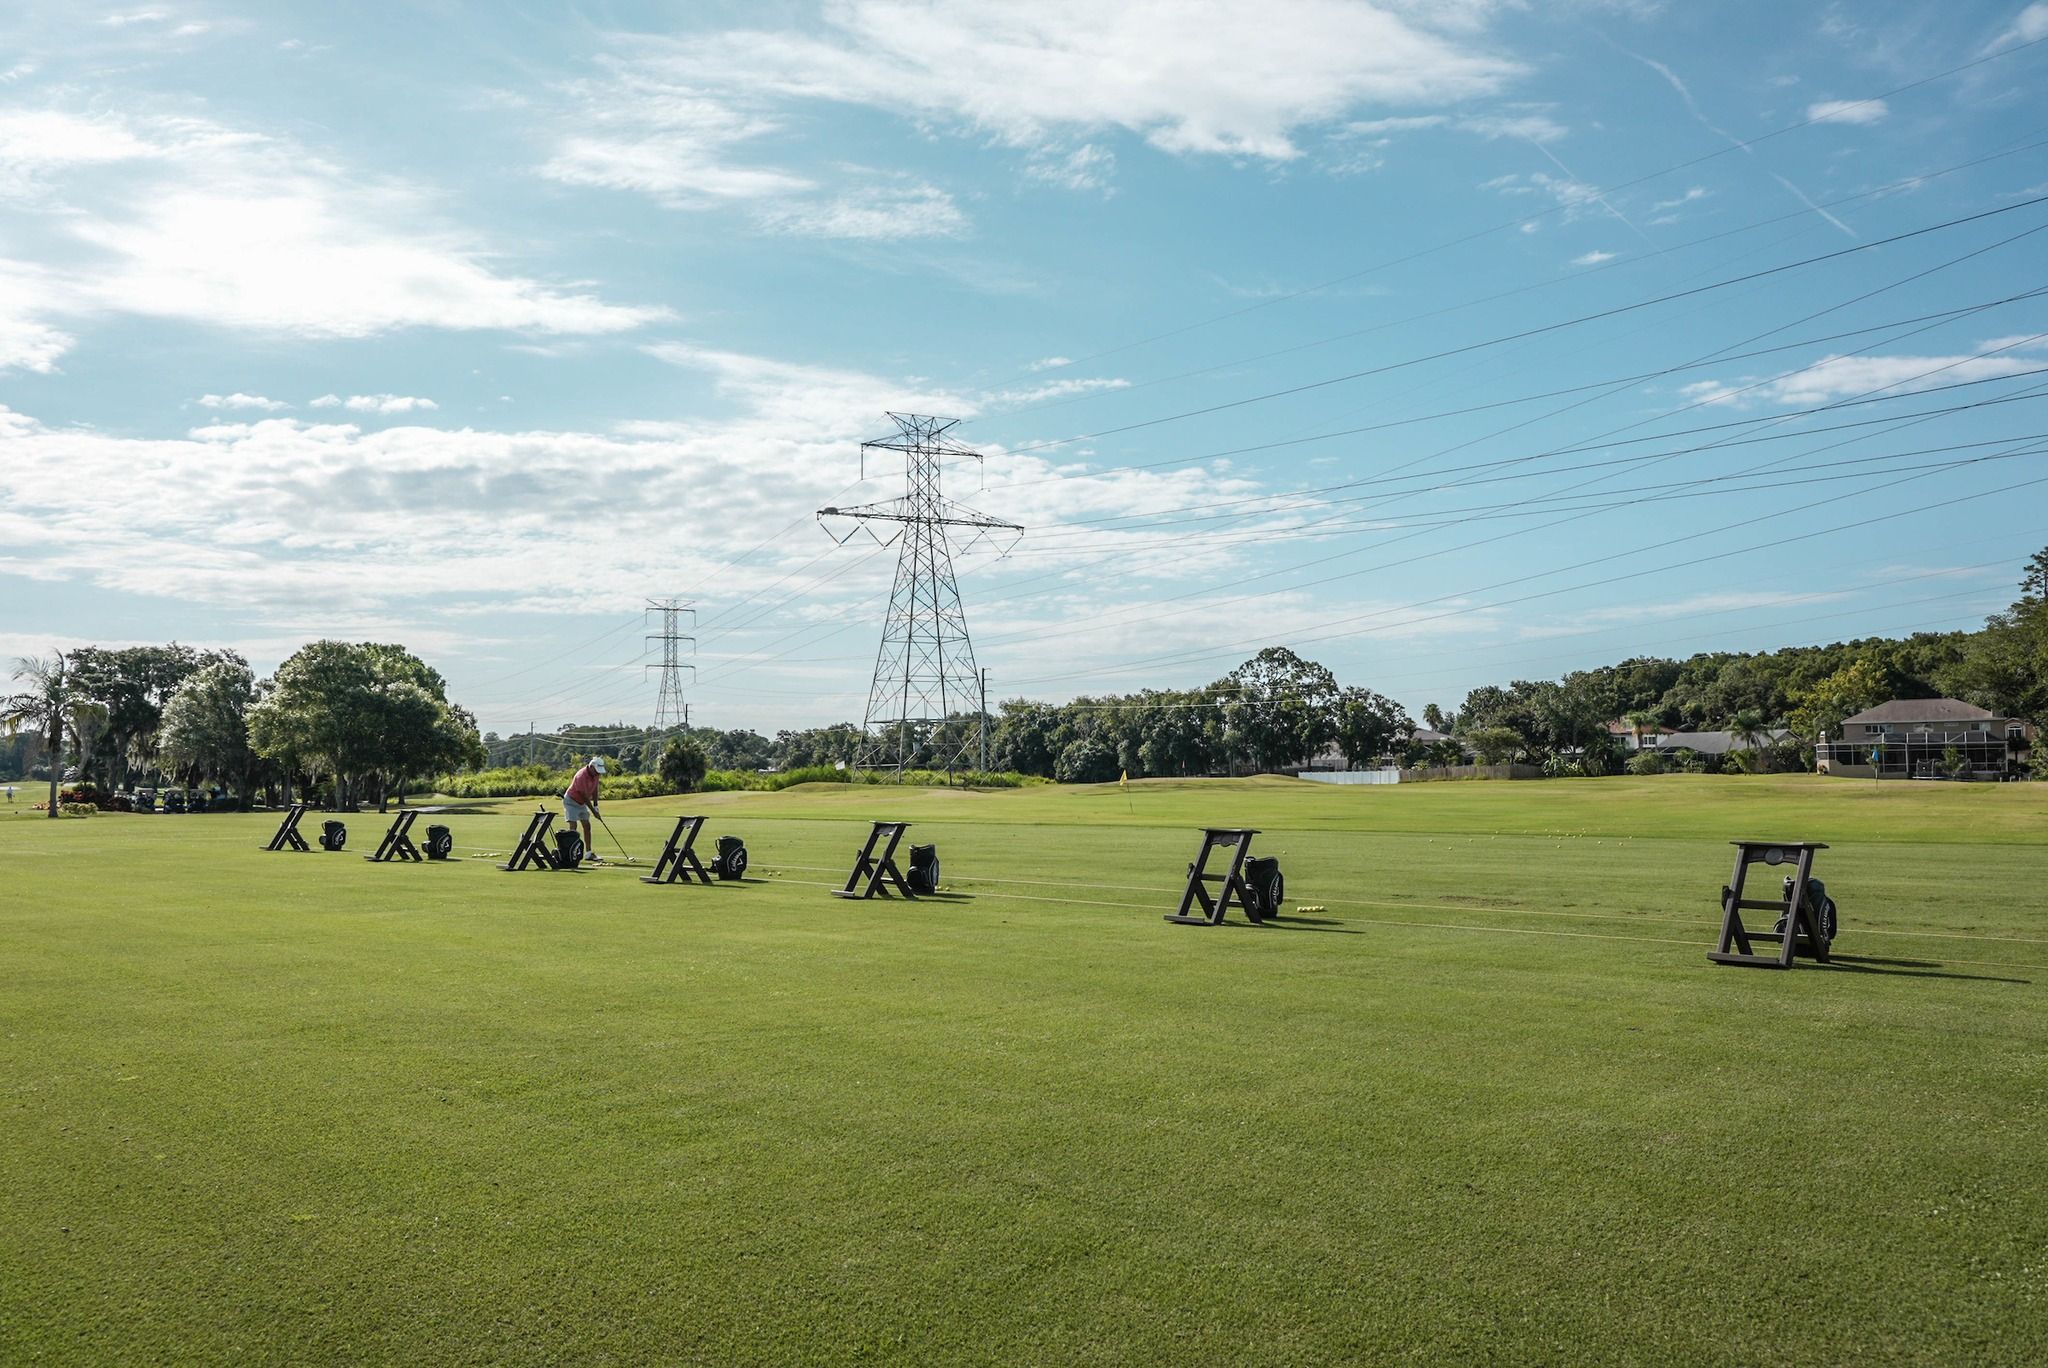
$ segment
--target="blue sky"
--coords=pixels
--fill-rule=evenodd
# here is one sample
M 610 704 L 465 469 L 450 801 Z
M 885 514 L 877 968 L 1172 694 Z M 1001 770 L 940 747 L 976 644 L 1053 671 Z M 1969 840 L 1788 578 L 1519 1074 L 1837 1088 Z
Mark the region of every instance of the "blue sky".
M 405 641 L 440 666 L 489 729 L 652 718 L 640 603 L 670 593 L 698 604 L 694 720 L 764 729 L 860 717 L 893 555 L 860 538 L 835 548 L 812 511 L 900 492 L 858 449 L 894 409 L 948 415 L 987 461 L 948 470 L 949 495 L 1030 529 L 1013 554 L 962 559 L 966 606 L 995 694 L 1046 697 L 1210 681 L 1262 644 L 1287 644 L 1418 709 L 1479 684 L 1621 659 L 1971 625 L 2010 599 L 2020 561 L 2048 540 L 2048 294 L 2048 203 L 2048 4 L 1847 5 L 1201 0 L 1142 4 L 848 1 L 806 4 L 289 6 L 8 4 L 0 17 L 0 653 L 170 638 L 239 647 L 264 669 L 313 636 Z

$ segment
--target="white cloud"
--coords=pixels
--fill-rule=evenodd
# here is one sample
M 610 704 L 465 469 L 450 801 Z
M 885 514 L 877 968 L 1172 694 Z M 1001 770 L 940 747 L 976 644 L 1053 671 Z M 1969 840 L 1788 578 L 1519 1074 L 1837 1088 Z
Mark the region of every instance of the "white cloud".
M 1823 101 L 1809 105 L 1806 117 L 1816 122 L 1866 125 L 1882 121 L 1889 113 L 1888 105 L 1881 98 L 1857 101 Z
M 438 409 L 439 405 L 431 399 L 391 394 L 353 395 L 346 398 L 330 393 L 309 401 L 309 407 L 321 409 L 345 408 L 351 411 L 381 414 L 394 414 Z
M 1537 143 L 1555 141 L 1565 137 L 1569 130 L 1545 114 L 1527 113 L 1523 114 L 1503 114 L 1463 117 L 1454 121 L 1455 127 L 1492 140 L 1503 138 L 1518 138 Z
M 665 310 L 620 305 L 501 270 L 487 245 L 443 223 L 434 197 L 401 181 L 351 176 L 293 144 L 194 119 L 144 120 L 19 111 L 0 117 L 0 187 L 30 175 L 45 187 L 29 207 L 30 220 L 47 238 L 44 259 L 68 264 L 35 270 L 0 259 L 0 365 L 47 371 L 72 340 L 59 323 L 104 314 L 131 314 L 300 337 L 360 337 L 417 326 L 581 334 L 623 331 L 666 316 Z M 92 166 L 120 162 L 120 178 L 80 178 Z
M 0 261 L 0 373 L 18 369 L 46 375 L 55 371 L 58 359 L 70 349 L 75 339 L 44 321 L 54 306 L 55 292 L 46 275 Z
M 1074 364 L 1072 359 L 1064 356 L 1052 356 L 1035 361 L 1029 364 L 1027 369 L 1034 372 L 1063 367 Z
M 1101 378 L 1064 378 L 1020 389 L 1006 389 L 991 394 L 987 401 L 990 406 L 1006 408 L 1129 388 L 1131 383 L 1128 379 L 1105 377 Z
M 1828 356 L 1797 371 L 1763 382 L 1699 381 L 1681 388 L 1686 397 L 1707 404 L 1776 404 L 1791 407 L 1808 407 L 1877 392 L 1902 394 L 1963 382 L 1991 379 L 2040 369 L 2041 357 L 2010 354 L 2040 348 L 2040 341 L 2007 338 L 1988 343 L 1975 352 L 1956 355 Z M 2004 348 L 2006 355 L 1981 354 Z
M 344 408 L 350 411 L 389 414 L 434 410 L 440 406 L 432 399 L 391 394 L 352 395 L 345 398 L 332 392 L 309 400 L 309 408 L 328 409 Z
M 541 173 L 561 183 L 642 192 L 673 208 L 697 208 L 799 194 L 812 188 L 809 178 L 770 168 L 735 164 L 732 151 L 777 129 L 776 120 L 742 111 L 689 88 L 668 84 L 628 69 L 618 71 L 610 83 L 574 83 L 563 91 L 576 107 L 575 130 L 562 139 Z
M 1672 198 L 1655 202 L 1652 206 L 1652 212 L 1663 212 L 1696 202 L 1709 196 L 1709 192 L 1702 186 L 1692 186 L 1681 194 Z
M 1986 47 L 1986 52 L 2018 43 L 2032 42 L 2048 36 L 2048 4 L 2037 1 L 2024 8 L 2010 26 Z
M 123 121 L 103 116 L 90 118 L 52 110 L 0 110 L 0 191 L 12 181 L 57 168 L 131 160 L 155 154 L 158 149 L 131 131 Z
M 739 159 L 744 146 L 779 130 L 778 120 L 616 63 L 614 79 L 607 83 L 579 82 L 564 88 L 574 107 L 570 132 L 561 138 L 540 173 L 561 183 L 642 193 L 675 210 L 743 207 L 767 230 L 784 234 L 871 241 L 960 236 L 967 221 L 950 194 L 939 187 L 854 167 L 840 169 L 844 179 L 874 181 L 831 190 L 812 177 Z M 1103 169 L 1084 157 L 1069 170 L 1080 177 Z
M 761 210 L 762 224 L 775 231 L 803 236 L 863 240 L 885 240 L 960 236 L 967 228 L 966 219 L 948 192 L 926 183 L 863 187 L 824 199 L 793 199 Z
M 1450 122 L 1448 115 L 1424 115 L 1391 117 L 1346 123 L 1341 131 L 1344 135 L 1369 138 L 1382 138 L 1398 133 L 1441 127 Z
M 71 228 L 76 239 L 106 252 L 108 264 L 81 284 L 81 295 L 103 309 L 311 337 L 361 337 L 410 326 L 576 333 L 621 331 L 659 318 L 660 311 L 619 306 L 493 271 L 471 244 L 418 221 L 424 207 L 403 190 L 350 188 L 322 177 L 177 190 L 151 200 L 132 219 L 86 221 Z
M 677 87 L 734 91 L 758 98 L 822 100 L 884 108 L 916 118 L 946 120 L 1020 147 L 1039 147 L 1089 130 L 1121 128 L 1167 150 L 1286 160 L 1299 156 L 1294 130 L 1336 118 L 1360 104 L 1436 104 L 1492 94 L 1522 70 L 1518 63 L 1465 42 L 1487 5 L 1447 14 L 1420 7 L 1405 12 L 1350 0 L 1199 0 L 1119 6 L 1088 0 L 1053 0 L 1023 7 L 1000 0 L 940 0 L 914 7 L 887 0 L 846 0 L 828 8 L 820 35 L 785 29 L 738 30 L 656 44 L 635 40 L 644 70 Z
M 122 28 L 140 24 L 156 24 L 166 22 L 171 18 L 170 12 L 160 9 L 143 10 L 111 13 L 96 21 L 101 27 Z
M 1574 266 L 1583 267 L 1598 265 L 1616 258 L 1618 253 L 1601 250 L 1591 250 L 1571 260 L 1570 264 Z
M 1589 626 L 1605 626 L 1712 614 L 1833 602 L 1853 597 L 1850 591 L 1793 592 L 1795 591 L 1709 591 L 1660 602 L 1629 602 L 1574 611 L 1572 623 L 1551 627 L 1528 627 L 1517 632 L 1522 638 L 1543 638 L 1576 634 Z
M 257 410 L 271 412 L 287 410 L 291 405 L 262 396 L 238 392 L 226 395 L 208 393 L 193 401 L 201 407 L 218 410 Z
M 860 619 L 886 596 L 895 553 L 850 546 L 828 574 L 809 568 L 822 542 L 790 536 L 734 567 L 732 529 L 778 529 L 825 506 L 898 496 L 902 471 L 869 464 L 869 481 L 855 493 L 858 442 L 888 431 L 884 408 L 971 414 L 972 404 L 924 384 L 671 342 L 649 348 L 667 362 L 705 372 L 734 409 L 728 416 L 624 425 L 615 433 L 375 427 L 264 416 L 200 428 L 180 438 L 132 438 L 48 427 L 1 407 L 0 544 L 21 548 L 0 573 L 84 581 L 106 592 L 233 607 L 269 644 L 237 643 L 271 659 L 310 636 L 400 629 L 408 644 L 474 650 L 473 626 L 487 612 L 632 612 L 651 584 L 701 585 L 728 603 L 804 572 L 795 584 L 815 583 L 788 614 L 824 625 Z M 1075 459 L 989 450 L 987 481 L 950 478 L 951 494 L 1028 524 L 1153 512 L 1257 492 L 1248 481 L 1212 470 L 1126 471 L 1048 482 Z M 1120 542 L 1112 532 L 1064 539 L 997 573 L 983 557 L 963 560 L 963 574 L 1076 574 L 1067 588 L 1080 623 L 1112 601 L 1124 582 L 1088 572 Z M 579 552 L 578 593 L 558 597 L 544 567 L 557 563 L 564 528 L 603 527 Z M 1002 611 L 980 610 L 976 626 L 995 632 L 1054 610 L 1035 594 Z M 649 517 L 646 509 L 701 508 L 715 495 L 716 518 Z M 756 644 L 790 628 L 786 617 L 762 624 Z M 1058 649 L 1033 654 L 1034 667 L 1065 660 Z M 854 690 L 865 684 L 866 664 L 846 673 Z M 746 639 L 727 638 L 720 648 L 747 651 Z
M 1390 117 L 1348 122 L 1338 129 L 1329 144 L 1335 155 L 1329 169 L 1341 174 L 1357 174 L 1377 169 L 1385 160 L 1377 154 L 1402 133 L 1441 129 L 1469 133 L 1492 141 L 1510 137 L 1541 144 L 1563 139 L 1569 130 L 1545 113 L 1522 106 L 1504 112 L 1470 115 L 1440 114 Z
M 1110 149 L 1090 142 L 1063 155 L 1049 153 L 1034 157 L 1026 164 L 1026 173 L 1034 179 L 1065 189 L 1075 191 L 1106 188 L 1115 169 L 1116 159 Z
M 1504 195 L 1516 196 L 1535 195 L 1549 198 L 1562 208 L 1560 221 L 1571 222 L 1594 210 L 1602 208 L 1599 187 L 1567 176 L 1554 176 L 1542 171 L 1525 174 L 1504 175 L 1482 183 L 1479 188 L 1494 190 Z

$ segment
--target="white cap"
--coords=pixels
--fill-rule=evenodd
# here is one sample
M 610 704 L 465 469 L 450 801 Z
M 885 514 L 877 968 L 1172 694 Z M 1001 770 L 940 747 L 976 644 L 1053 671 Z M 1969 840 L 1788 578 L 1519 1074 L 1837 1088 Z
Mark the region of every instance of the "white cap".
M 602 756 L 597 756 L 592 758 L 591 765 L 598 773 L 602 774 L 606 772 L 606 757 Z

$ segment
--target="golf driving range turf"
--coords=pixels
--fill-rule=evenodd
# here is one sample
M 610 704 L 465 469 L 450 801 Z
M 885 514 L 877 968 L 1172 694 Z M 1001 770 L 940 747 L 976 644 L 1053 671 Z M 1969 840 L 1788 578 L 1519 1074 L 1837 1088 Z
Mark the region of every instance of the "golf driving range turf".
M 264 854 L 275 814 L 0 821 L 0 1362 L 559 1362 L 909 1360 L 959 1362 L 2042 1363 L 2048 1344 L 2048 787 L 1671 776 L 1646 779 L 1344 788 L 1263 779 L 966 793 L 839 786 L 606 805 L 613 831 L 648 865 L 677 812 L 708 811 L 702 854 L 725 832 L 748 840 L 747 883 L 648 887 L 630 870 L 499 873 L 533 801 L 462 804 L 446 815 L 459 861 L 418 866 L 365 863 L 388 818 L 353 814 L 345 853 Z M 1840 964 L 1775 972 L 1708 965 L 1733 836 L 1829 841 L 1815 868 L 1841 906 Z M 1302 913 L 1275 927 L 1167 925 L 1202 825 L 1258 826 Z M 910 903 L 830 898 L 873 818 L 906 819 L 941 851 L 946 896 Z

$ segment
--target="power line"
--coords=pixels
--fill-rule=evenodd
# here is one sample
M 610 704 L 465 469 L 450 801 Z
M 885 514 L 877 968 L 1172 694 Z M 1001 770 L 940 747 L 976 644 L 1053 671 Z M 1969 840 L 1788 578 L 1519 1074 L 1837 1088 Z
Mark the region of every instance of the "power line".
M 1127 620 L 1134 613 L 1143 613 L 1148 621 L 1157 622 L 1159 614 L 1158 609 L 1175 602 L 1182 602 L 1196 598 L 1209 591 L 1205 589 L 1184 593 L 1162 601 L 1157 600 L 1137 608 L 1124 610 L 1122 617 Z M 1359 548 L 1359 551 L 1336 553 L 1330 556 L 1320 557 L 1295 567 L 1287 567 L 1247 579 L 1240 578 L 1232 582 L 1238 585 L 1269 579 L 1301 569 L 1309 569 L 1349 555 L 1357 554 L 1368 548 Z M 1196 611 L 1208 612 L 1269 595 L 1243 595 L 1221 601 L 1204 601 L 1192 607 L 1174 610 L 1166 616 L 1174 616 Z M 1289 586 L 1285 592 L 1295 592 L 1363 574 L 1393 567 L 1384 563 L 1359 569 L 1304 584 Z M 1717 443 L 1702 447 L 1688 448 L 1673 452 L 1653 454 L 1640 460 L 1637 464 L 1652 461 L 1660 461 L 1672 459 L 1679 455 L 1690 454 L 1727 443 Z M 1485 542 L 1468 542 L 1459 546 L 1446 548 L 1406 561 L 1392 563 L 1397 564 L 1413 563 L 1414 559 L 1426 559 L 1452 553 L 1459 550 L 1474 549 Z M 1956 362 L 1895 382 L 1885 389 L 1893 389 L 1952 367 Z M 1524 535 L 1529 532 L 1560 525 L 1579 516 L 1576 512 L 1560 520 L 1534 528 L 1527 528 L 1509 535 Z M 1838 407 L 1847 407 L 1857 403 L 1870 402 L 1879 396 L 1866 394 L 1854 400 L 1841 401 Z M 1771 415 L 1768 421 L 1774 423 L 1789 421 L 1790 415 Z M 1020 639 L 1014 635 L 1009 637 L 999 636 L 991 639 L 998 644 Z M 2048 367 L 2043 367 L 2023 374 L 2048 374 Z M 1465 519 L 1453 519 L 1440 526 L 1456 526 Z M 1396 540 L 1407 540 L 1421 533 L 1417 531 Z M 1106 622 L 1114 623 L 1118 618 L 1098 619 L 1098 623 Z M 1913 415 L 1911 419 L 1925 421 L 1925 415 Z M 1485 541 L 1496 541 L 1501 538 L 1490 538 Z M 2009 348 L 2000 348 L 1992 350 L 2004 350 Z M 1999 377 L 2005 379 L 2019 377 Z M 1894 397 L 1908 397 L 1902 395 Z
M 1415 261 L 1562 213 L 1571 206 L 1561 204 L 1335 277 L 1297 291 L 1267 299 L 1199 321 L 1048 366 L 1001 382 L 992 389 L 1051 372 L 1070 368 L 1267 309 Z M 1746 150 L 1791 133 L 1829 120 L 1810 116 L 1746 140 L 1735 140 L 1715 150 L 1634 178 L 1598 188 L 1594 193 L 1608 196 L 1717 159 L 1739 150 Z M 2048 35 L 2020 42 L 1853 103 L 1857 106 L 1870 106 L 2048 42 Z M 1830 112 L 1830 118 L 1839 118 L 1839 109 Z
M 1349 629 L 1351 624 L 1496 589 L 1507 588 L 1657 547 L 1638 548 L 1555 569 L 1520 576 L 1478 589 L 1460 591 L 1397 607 L 1325 621 L 1302 630 L 1323 633 L 1319 636 L 1292 635 L 1294 644 L 1326 641 L 1379 632 L 1394 626 L 1410 627 L 1487 610 L 1515 606 L 1540 599 L 1623 582 L 1757 552 L 1771 550 L 1836 533 L 1832 526 L 1817 530 L 1620 575 L 1612 576 L 1492 603 L 1464 606 L 1427 617 L 1372 627 Z M 1186 663 L 1231 655 L 1260 643 L 1261 638 L 1233 642 L 1213 650 L 1148 657 L 1090 670 L 1089 675 L 1119 672 L 1133 668 Z M 1866 527 L 2048 483 L 2048 475 L 1994 489 L 1862 519 L 1858 526 Z M 1020 684 L 1048 683 L 1076 677 L 1072 673 L 1021 679 Z M 1746 520 L 1752 524 L 1807 511 L 1795 509 Z M 1889 484 L 1858 492 L 1870 493 L 1926 477 L 1922 474 Z M 1705 533 L 1678 540 L 1692 540 Z
M 1557 332 L 1695 296 L 1769 278 L 2048 203 L 2048 195 L 2039 195 L 2011 204 L 1947 220 L 1883 238 L 1734 277 L 1580 315 L 1571 318 L 1319 380 L 1073 436 L 1017 446 L 1008 450 L 1014 456 L 1108 437 L 1288 397 Z
M 1239 357 L 1164 376 L 1127 383 L 1118 388 L 1092 390 L 1003 411 L 998 415 L 1004 420 L 1108 398 L 1127 398 L 1137 391 L 1257 363 L 1363 337 L 1534 292 L 1565 287 L 1579 287 L 1589 280 L 1610 272 L 1631 269 L 1654 260 L 1793 219 L 1804 219 L 1810 210 L 1802 208 L 1650 252 L 1628 255 L 1571 275 L 1535 281 L 1486 295 L 1269 351 Z M 1966 170 L 2048 146 L 2046 137 L 1820 203 L 1822 210 L 1895 193 Z
M 2011 304 L 2048 295 L 2048 285 L 1968 306 L 1898 320 L 1729 355 L 1715 354 L 1704 360 L 1692 360 L 1672 366 L 1520 396 L 1308 436 L 1284 439 L 1138 465 L 1115 467 L 1056 479 L 1090 478 L 1097 474 L 1196 463 L 1281 449 L 1452 418 L 1465 417 L 1505 407 L 1603 389 L 1625 387 L 1713 365 L 1720 366 L 1808 346 L 1817 346 L 1913 324 L 1950 322 Z M 1056 536 L 1060 529 L 1219 507 L 1335 491 L 1392 479 L 1392 472 L 1378 476 L 1291 491 L 1283 491 L 1136 514 L 1068 519 L 1046 525 L 1047 536 Z M 1490 462 L 1475 466 L 1446 468 L 1445 474 L 1462 469 L 1488 469 L 1500 463 Z M 1704 405 L 1692 403 L 1658 416 L 1669 417 Z M 998 486 L 1006 491 L 1042 481 L 1026 481 Z M 1908 331 L 1883 340 L 1882 346 L 1915 334 Z M 1671 436 L 1701 429 L 1689 429 L 1657 436 Z M 1428 459 L 1448 453 L 1440 451 Z

